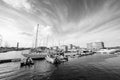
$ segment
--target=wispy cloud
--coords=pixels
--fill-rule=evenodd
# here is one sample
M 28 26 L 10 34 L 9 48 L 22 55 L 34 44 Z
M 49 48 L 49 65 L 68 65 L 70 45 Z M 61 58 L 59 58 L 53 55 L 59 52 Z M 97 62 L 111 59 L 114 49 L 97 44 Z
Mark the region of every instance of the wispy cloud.
M 33 36 L 33 34 L 25 32 L 23 32 L 19 34 L 27 36 Z
M 21 37 L 19 39 L 22 37 L 23 37 L 22 41 L 25 42 L 25 38 L 26 39 L 29 39 L 31 35 L 32 38 L 34 27 L 36 27 L 38 23 L 39 24 L 40 24 L 39 34 L 41 39 L 46 37 L 48 35 L 55 38 L 57 42 L 57 40 L 64 40 L 64 42 L 69 43 L 75 43 L 77 39 L 78 44 L 82 45 L 83 43 L 85 44 L 88 42 L 97 41 L 95 40 L 105 41 L 107 45 L 111 44 L 112 45 L 120 44 L 120 39 L 117 37 L 120 31 L 120 23 L 119 25 L 120 19 L 120 15 L 119 17 L 120 11 L 120 0 L 3 0 L 4 2 L 4 4 L 0 5 L 1 6 L 0 9 L 1 10 L 0 14 L 2 17 L 1 19 L 0 17 L 1 23 L 0 21 L 0 26 L 6 26 L 10 25 L 12 28 L 16 28 L 17 29 L 16 32 L 18 32 L 22 33 L 22 35 L 27 35 L 26 38 L 24 37 L 26 36 L 20 36 L 21 34 L 17 34 Z M 3 30 L 5 31 L 4 32 L 8 31 L 9 32 L 11 31 L 7 28 Z M 29 11 L 28 13 L 24 11 L 25 10 Z M 10 6 L 12 7 L 14 8 L 10 8 Z M 3 28 L 0 27 L 2 30 Z
M 47 38 L 45 37 L 52 36 L 53 35 L 52 31 L 52 27 L 51 26 L 47 26 L 43 25 L 40 24 L 38 30 L 38 34 L 40 35 L 37 35 L 41 38 Z M 34 32 L 36 35 L 36 28 L 35 26 Z
M 3 1 L 13 7 L 14 8 L 19 9 L 23 8 L 22 9 L 30 10 L 31 8 L 31 6 L 29 2 L 27 1 L 29 0 L 3 0 Z

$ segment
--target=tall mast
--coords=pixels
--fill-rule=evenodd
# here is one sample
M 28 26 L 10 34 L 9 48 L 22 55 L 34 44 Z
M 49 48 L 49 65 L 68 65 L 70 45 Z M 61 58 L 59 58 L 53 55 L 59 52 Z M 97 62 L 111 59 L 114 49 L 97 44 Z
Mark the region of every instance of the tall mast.
M 36 36 L 35 45 L 35 49 L 37 46 L 38 38 L 38 34 L 39 24 L 37 24 Z

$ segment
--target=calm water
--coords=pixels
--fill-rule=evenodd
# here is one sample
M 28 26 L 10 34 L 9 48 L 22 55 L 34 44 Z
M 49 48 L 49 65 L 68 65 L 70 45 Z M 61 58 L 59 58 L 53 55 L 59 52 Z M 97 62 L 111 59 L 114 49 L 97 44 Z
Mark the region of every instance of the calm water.
M 0 64 L 0 79 L 3 80 L 120 80 L 120 56 L 118 55 L 105 55 L 95 54 L 97 55 L 86 56 L 78 58 L 71 59 L 70 58 L 68 62 L 63 63 L 59 65 L 53 65 L 49 63 L 44 60 L 34 61 L 35 63 L 35 65 L 28 67 L 28 66 L 20 68 L 20 64 L 19 62 L 9 63 Z

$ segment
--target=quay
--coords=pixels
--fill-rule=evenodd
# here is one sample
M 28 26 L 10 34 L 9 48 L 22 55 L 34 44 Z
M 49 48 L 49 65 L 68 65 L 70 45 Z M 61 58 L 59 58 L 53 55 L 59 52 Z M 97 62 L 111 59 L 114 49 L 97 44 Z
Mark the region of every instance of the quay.
M 14 62 L 18 62 L 22 59 L 20 58 L 24 58 L 21 54 L 22 51 L 11 51 L 4 53 L 0 53 L 0 64 L 3 63 Z

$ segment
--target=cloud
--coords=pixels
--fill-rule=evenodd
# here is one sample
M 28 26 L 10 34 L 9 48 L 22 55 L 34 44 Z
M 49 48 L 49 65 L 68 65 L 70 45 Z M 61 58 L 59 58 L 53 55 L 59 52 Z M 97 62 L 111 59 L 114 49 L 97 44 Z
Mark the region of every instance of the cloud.
M 17 9 L 21 9 L 22 8 L 28 10 L 32 9 L 31 8 L 31 6 L 29 2 L 27 1 L 29 0 L 3 0 L 4 2 L 8 4 Z
M 24 34 L 22 29 L 21 31 L 21 29 L 18 23 L 18 20 L 15 19 L 7 16 L 0 15 L 0 34 L 2 37 L 2 47 L 3 46 L 5 45 L 3 43 L 6 42 L 10 43 L 12 47 L 13 46 L 16 45 L 17 42 L 20 42 L 21 45 L 24 45 L 25 41 L 26 43 L 28 42 L 32 42 L 31 39 L 32 41 L 31 37 L 32 38 L 29 33 L 29 31 L 27 31 L 26 28 L 24 28 L 25 30 L 23 30 L 27 32 L 24 32 Z M 26 35 L 28 36 L 22 36 L 24 35 L 19 34 L 22 32 L 22 34 Z
M 39 38 L 41 39 L 46 37 L 49 35 L 53 37 L 58 40 L 61 39 L 61 40 L 65 40 L 70 43 L 72 43 L 76 41 L 77 40 L 79 40 L 79 43 L 85 43 L 91 41 L 101 40 L 108 41 L 110 40 L 109 44 L 110 43 L 113 41 L 119 42 L 119 40 L 117 37 L 113 39 L 112 37 L 117 36 L 119 36 L 118 35 L 120 31 L 120 23 L 119 25 L 120 19 L 120 15 L 119 17 L 120 11 L 120 4 L 119 6 L 120 1 L 118 0 L 72 0 L 3 0 L 5 3 L 10 5 L 8 8 L 8 5 L 2 4 L 0 6 L 0 11 L 1 11 L 0 15 L 5 16 L 5 18 L 1 17 L 3 18 L 0 17 L 0 26 L 6 25 L 5 26 L 11 25 L 11 27 L 16 27 L 18 30 L 15 31 L 20 31 L 23 33 L 19 34 L 21 37 L 18 39 L 20 40 L 24 38 L 23 42 L 27 41 L 25 39 L 29 40 L 30 36 L 34 35 L 33 29 L 36 24 L 40 23 L 39 32 Z M 7 31 L 12 34 L 15 35 L 15 33 L 10 32 L 11 30 L 9 31 L 9 28 L 5 28 L 3 33 L 5 33 Z M 25 13 L 24 10 L 28 10 L 26 11 L 32 10 L 32 14 L 30 13 Z M 11 6 L 14 8 L 9 8 Z M 23 36 L 23 35 L 27 35 L 28 36 Z M 14 10 L 17 9 L 19 10 Z M 1 31 L 4 29 L 0 30 Z M 35 31 L 36 33 L 36 28 Z
M 26 32 L 22 32 L 23 33 L 19 33 L 22 35 L 31 36 L 34 36 L 30 33 Z
M 39 27 L 39 31 L 38 29 L 39 33 L 38 31 L 40 37 L 45 37 L 53 35 L 52 34 L 52 29 L 51 28 L 53 27 L 46 25 L 48 26 L 40 25 Z

